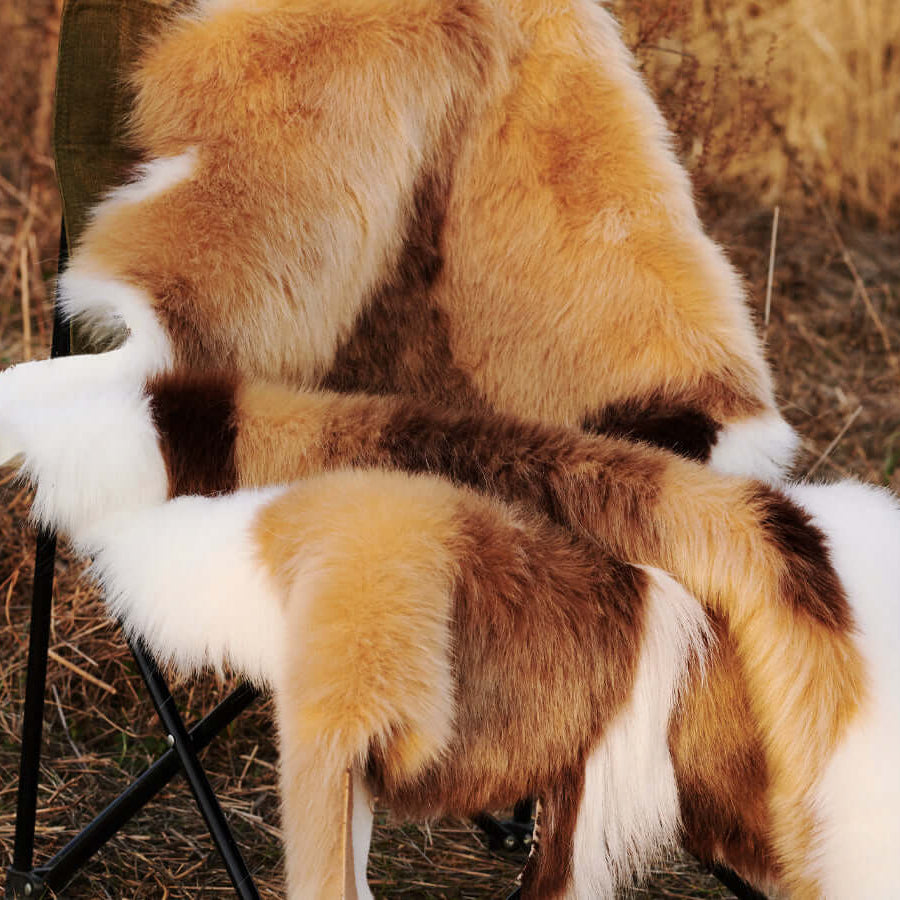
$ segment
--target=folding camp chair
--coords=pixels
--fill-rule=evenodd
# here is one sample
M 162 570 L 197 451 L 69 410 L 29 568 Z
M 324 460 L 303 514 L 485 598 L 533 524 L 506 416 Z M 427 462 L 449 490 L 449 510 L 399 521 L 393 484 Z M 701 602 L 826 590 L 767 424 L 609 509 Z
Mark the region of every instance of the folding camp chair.
M 13 863 L 7 870 L 6 898 L 40 898 L 48 889 L 59 891 L 95 852 L 177 774 L 183 771 L 239 898 L 257 898 L 258 893 L 196 754 L 252 702 L 258 694 L 247 685 L 242 685 L 188 731 L 161 674 L 139 641 L 131 643 L 131 650 L 146 684 L 171 748 L 50 860 L 34 866 L 35 825 L 44 697 L 52 607 L 52 594 L 56 536 L 42 530 L 37 541 Z M 57 172 L 63 205 L 59 266 L 65 266 L 69 241 L 77 239 L 85 223 L 88 209 L 135 161 L 121 133 L 128 102 L 122 75 L 142 40 L 181 4 L 181 0 L 66 0 L 60 32 L 54 138 Z M 476 819 L 496 849 L 515 851 L 527 848 L 530 834 L 530 802 L 521 803 L 512 822 L 501 823 L 486 814 Z M 68 355 L 73 339 L 80 352 L 78 333 L 73 335 L 57 310 L 54 318 L 52 356 Z M 755 900 L 762 897 L 724 868 L 713 873 L 740 897 Z

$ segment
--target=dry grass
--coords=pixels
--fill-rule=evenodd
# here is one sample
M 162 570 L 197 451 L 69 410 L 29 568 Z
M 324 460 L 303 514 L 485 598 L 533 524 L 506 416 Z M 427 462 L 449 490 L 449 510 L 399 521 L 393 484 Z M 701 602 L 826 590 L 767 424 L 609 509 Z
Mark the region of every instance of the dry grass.
M 795 186 L 792 154 L 814 181 L 830 206 L 859 221 L 874 221 L 883 227 L 900 220 L 900 5 L 892 0 L 745 0 L 716 4 L 703 0 L 617 0 L 612 5 L 625 21 L 627 37 L 638 52 L 652 83 L 679 128 L 685 157 L 704 182 L 729 183 L 755 195 L 762 206 L 782 202 Z
M 775 3 L 726 5 L 716 19 L 684 0 L 620 0 L 631 20 L 631 36 L 680 135 L 681 144 L 703 186 L 709 225 L 744 271 L 761 321 L 770 256 L 771 198 L 782 199 L 767 342 L 787 414 L 805 438 L 801 472 L 815 466 L 818 475 L 850 474 L 900 489 L 900 237 L 850 226 L 846 211 L 887 221 L 897 202 L 897 55 L 897 12 L 890 0 L 835 0 L 830 4 Z M 58 563 L 45 725 L 45 748 L 38 816 L 38 860 L 45 859 L 164 749 L 161 734 L 125 646 L 106 620 L 97 593 L 80 578 L 81 566 L 63 551 Z M 50 312 L 48 280 L 53 272 L 59 210 L 49 153 L 50 96 L 59 0 L 0 0 L 0 34 L 13 36 L 0 59 L 0 365 L 48 352 Z M 108 845 L 65 892 L 71 898 L 227 897 L 231 892 L 185 786 L 177 781 Z M 515 877 L 517 862 L 492 857 L 467 822 L 397 827 L 381 815 L 369 870 L 379 896 L 502 898 Z M 0 478 L 0 864 L 11 858 L 34 537 L 26 521 L 29 495 Z M 265 898 L 281 895 L 280 856 L 270 709 L 261 703 L 204 754 L 204 760 Z M 728 896 L 686 861 L 668 862 L 635 896 L 685 898 Z M 209 708 L 224 687 L 209 678 L 176 687 L 175 696 L 193 718 Z M 890 85 L 862 57 L 879 52 L 896 84 Z M 764 129 L 771 120 L 784 125 L 783 141 Z M 843 121 L 863 122 L 858 131 L 842 133 Z

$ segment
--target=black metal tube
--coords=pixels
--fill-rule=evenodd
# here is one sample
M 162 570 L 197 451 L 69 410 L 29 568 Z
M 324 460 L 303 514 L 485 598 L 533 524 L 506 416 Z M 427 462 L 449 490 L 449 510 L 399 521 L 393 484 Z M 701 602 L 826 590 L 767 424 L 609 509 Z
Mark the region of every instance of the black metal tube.
M 757 890 L 742 879 L 731 869 L 722 865 L 714 865 L 709 867 L 710 873 L 734 894 L 738 900 L 767 900 L 766 895 Z
M 35 874 L 41 877 L 46 885 L 58 893 L 87 861 L 94 854 L 160 791 L 176 775 L 181 771 L 180 760 L 175 750 L 171 749 L 151 765 L 77 835 L 44 864 L 35 868 Z M 195 752 L 203 749 L 258 696 L 258 692 L 248 684 L 242 684 L 190 729 L 189 735 Z
M 533 813 L 534 803 L 532 798 L 526 798 L 517 802 L 514 808 L 513 817 L 513 821 L 520 824 L 527 824 L 531 822 L 533 817 Z
M 52 611 L 52 596 L 56 549 L 56 535 L 41 528 L 37 539 L 31 613 L 30 631 L 18 790 L 13 867 L 21 871 L 30 871 L 33 861 L 37 797 L 42 736 L 44 698 Z M 51 356 L 66 356 L 70 351 L 69 327 L 63 320 L 59 304 L 55 304 Z M 57 270 L 62 271 L 68 259 L 68 246 L 64 221 L 61 225 Z
M 13 866 L 20 871 L 31 870 L 33 860 L 38 782 L 42 737 L 43 713 L 52 607 L 53 576 L 55 561 L 56 539 L 54 534 L 41 529 L 38 536 L 33 589 L 25 701 L 23 719 Z
M 259 895 L 217 800 L 197 756 L 184 724 L 175 706 L 174 701 L 162 676 L 155 664 L 139 641 L 130 642 L 131 649 L 141 674 L 149 689 L 156 709 L 165 729 L 174 741 L 174 750 L 178 755 L 193 794 L 216 846 L 220 853 L 237 895 L 242 900 L 258 900 Z
M 71 330 L 69 324 L 65 319 L 60 305 L 57 301 L 54 305 L 54 318 L 51 342 L 51 357 L 53 358 L 70 355 L 71 350 Z M 68 240 L 64 219 L 61 223 L 57 272 L 61 274 L 68 261 Z

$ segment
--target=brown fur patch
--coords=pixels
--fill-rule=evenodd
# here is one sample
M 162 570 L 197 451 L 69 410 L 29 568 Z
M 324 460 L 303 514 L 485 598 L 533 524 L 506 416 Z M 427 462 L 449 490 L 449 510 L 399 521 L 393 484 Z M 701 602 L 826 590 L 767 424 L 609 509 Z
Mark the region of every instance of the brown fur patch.
M 458 513 L 462 525 L 456 556 L 458 574 L 453 612 L 454 678 L 457 687 L 454 737 L 441 760 L 427 767 L 414 781 L 393 782 L 385 755 L 374 749 L 370 767 L 382 797 L 400 814 L 446 813 L 466 815 L 511 804 L 528 795 L 553 796 L 560 776 L 580 769 L 589 748 L 595 745 L 607 723 L 630 695 L 642 639 L 647 581 L 643 572 L 613 560 L 596 547 L 528 512 L 511 510 L 481 498 L 464 496 Z M 571 820 L 563 815 L 559 824 L 564 833 Z
M 668 403 L 656 399 L 643 402 L 637 400 L 608 405 L 595 416 L 586 418 L 582 427 L 588 432 L 608 435 L 645 442 L 699 462 L 707 462 L 721 426 L 698 407 Z
M 678 785 L 685 847 L 707 865 L 725 861 L 747 878 L 758 881 L 780 876 L 780 869 L 770 841 L 770 819 L 767 805 L 769 780 L 759 725 L 753 711 L 734 643 L 723 617 L 707 614 L 716 639 L 702 668 L 693 661 L 690 681 L 670 730 L 670 746 Z
M 781 591 L 783 597 L 798 614 L 809 616 L 837 632 L 846 633 L 852 626 L 852 615 L 844 589 L 832 565 L 825 535 L 813 523 L 809 514 L 777 491 L 760 486 L 755 499 L 760 511 L 760 524 L 768 538 L 782 556 Z
M 159 436 L 159 442 L 168 474 L 170 497 L 193 494 L 208 495 L 236 490 L 238 482 L 235 454 L 237 427 L 235 411 L 235 380 L 226 376 L 207 376 L 195 374 L 180 374 L 150 380 L 148 387 L 151 415 Z
M 447 176 L 430 174 L 421 179 L 416 192 L 397 269 L 361 313 L 350 336 L 338 349 L 333 365 L 321 385 L 325 389 L 346 392 L 362 391 L 378 394 L 407 394 L 459 407 L 476 408 L 480 403 L 468 378 L 454 360 L 450 344 L 447 314 L 429 297 L 429 290 L 440 274 L 443 264 L 441 237 L 447 199 Z
M 324 389 L 345 393 L 359 391 L 377 394 L 403 394 L 432 399 L 445 405 L 473 408 L 479 403 L 469 380 L 453 359 L 448 337 L 447 316 L 428 297 L 424 291 L 399 292 L 381 291 L 361 315 L 349 340 L 339 348 L 333 366 L 321 384 Z
M 542 794 L 540 805 L 540 841 L 529 858 L 522 874 L 522 900 L 539 900 L 564 896 L 572 877 L 574 835 L 585 782 L 585 759 L 580 759 L 572 769 L 559 773 L 552 787 Z
M 611 435 L 645 442 L 698 462 L 707 462 L 724 422 L 744 419 L 763 412 L 765 407 L 760 400 L 740 388 L 740 379 L 726 371 L 722 376 L 704 375 L 689 386 L 659 391 L 609 404 L 596 413 L 585 418 L 581 426 L 590 433 Z
M 449 187 L 449 173 L 428 172 L 421 176 L 414 190 L 412 209 L 407 226 L 403 246 L 395 273 L 390 279 L 394 287 L 402 290 L 420 286 L 428 288 L 435 282 L 443 267 L 441 240 Z
M 361 312 L 351 335 L 338 349 L 333 365 L 320 386 L 340 392 L 362 391 L 379 394 L 408 394 L 422 399 L 429 398 L 445 405 L 473 409 L 483 405 L 467 374 L 454 358 L 449 336 L 450 326 L 448 312 L 436 304 L 432 290 L 444 266 L 443 229 L 452 176 L 450 166 L 453 154 L 445 147 L 440 167 L 420 176 L 415 189 L 398 263 L 373 298 Z M 460 135 L 448 134 L 444 142 L 455 148 L 459 143 Z
M 511 500 L 526 501 L 562 524 L 578 528 L 581 523 L 579 511 L 587 505 L 609 507 L 625 519 L 635 515 L 646 515 L 658 489 L 658 477 L 663 460 L 635 445 L 613 440 L 606 442 L 580 436 L 575 430 L 547 428 L 508 417 L 442 413 L 420 405 L 404 404 L 383 424 L 378 447 L 391 464 L 406 471 L 435 472 L 464 485 Z

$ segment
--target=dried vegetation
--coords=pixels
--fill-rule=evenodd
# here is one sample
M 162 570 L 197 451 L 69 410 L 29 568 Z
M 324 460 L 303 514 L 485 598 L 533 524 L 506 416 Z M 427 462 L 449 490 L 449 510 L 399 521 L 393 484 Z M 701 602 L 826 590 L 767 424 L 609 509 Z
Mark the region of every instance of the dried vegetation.
M 720 4 L 688 0 L 618 0 L 613 5 L 674 127 L 682 155 L 694 173 L 709 226 L 745 273 L 787 413 L 804 438 L 800 474 L 851 475 L 900 488 L 900 147 L 900 7 L 891 0 L 765 0 Z M 45 750 L 38 816 L 38 858 L 44 859 L 165 747 L 126 647 L 106 622 L 101 604 L 77 563 L 64 552 L 59 557 L 45 719 Z M 59 211 L 50 156 L 51 93 L 60 0 L 0 0 L 0 33 L 7 35 L 0 64 L 0 365 L 47 353 Z M 231 892 L 184 785 L 176 781 L 94 860 L 66 891 L 68 897 L 227 897 Z M 478 833 L 464 822 L 398 827 L 380 816 L 370 872 L 379 896 L 501 898 L 516 873 L 516 862 L 489 856 Z M 34 538 L 27 523 L 28 493 L 6 476 L 0 489 L 0 863 L 11 859 Z M 241 719 L 203 757 L 264 896 L 277 897 L 281 887 L 272 726 L 265 702 Z M 684 898 L 727 895 L 682 859 L 667 863 L 636 896 Z M 224 686 L 209 678 L 176 687 L 175 694 L 193 718 L 209 708 Z M 771 262 L 771 316 L 762 325 Z M 780 205 L 777 239 L 772 241 L 774 204 Z
M 729 3 L 711 3 L 706 0 L 615 0 L 612 6 L 625 22 L 626 32 L 677 131 L 682 152 L 702 186 L 715 185 L 755 196 L 757 203 L 770 206 L 788 199 L 798 186 L 798 176 L 806 177 L 829 207 L 854 223 L 886 227 L 900 217 L 900 6 L 890 0 L 739 0 Z

